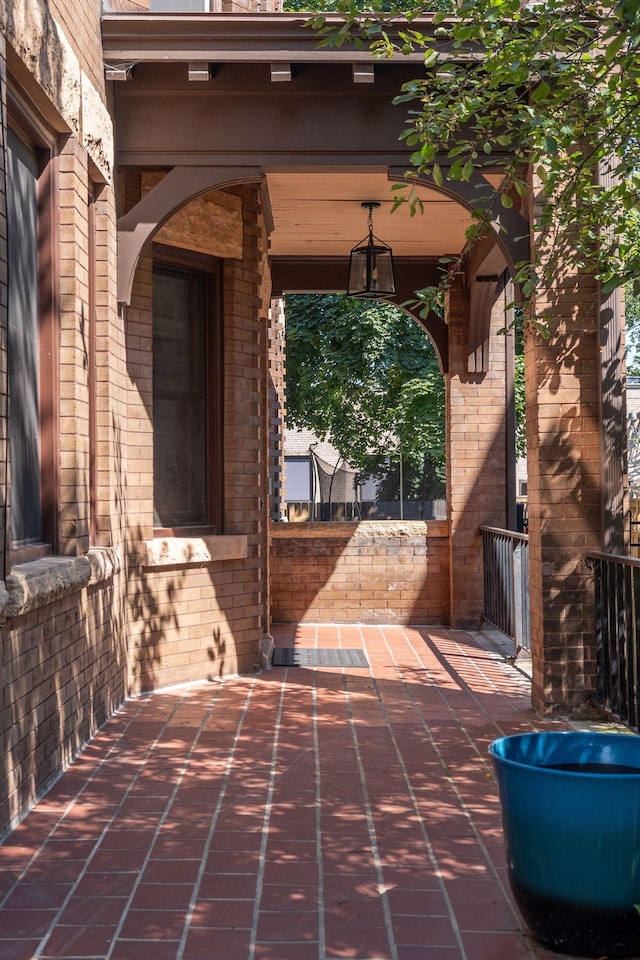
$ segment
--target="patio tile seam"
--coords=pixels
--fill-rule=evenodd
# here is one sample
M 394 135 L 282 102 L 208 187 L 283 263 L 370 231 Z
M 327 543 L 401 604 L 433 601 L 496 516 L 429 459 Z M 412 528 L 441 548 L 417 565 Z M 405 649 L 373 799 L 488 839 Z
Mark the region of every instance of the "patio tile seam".
M 145 765 L 155 748 L 161 735 L 179 708 L 180 700 L 174 706 L 161 731 L 148 747 L 144 759 L 116 808 L 111 818 L 105 822 L 105 826 L 97 839 L 91 854 L 86 858 L 83 868 L 57 912 L 51 923 L 48 931 L 40 940 L 31 960 L 37 960 L 41 957 L 46 955 L 46 947 L 48 943 L 59 924 L 64 911 L 68 906 L 75 892 L 87 874 L 94 858 L 98 852 L 101 844 L 111 825 L 116 821 L 118 814 L 137 781 L 142 775 Z M 69 810 L 88 786 L 91 781 L 92 777 L 70 804 Z M 122 731 L 122 736 L 140 713 L 142 709 L 142 704 L 140 709 Z M 114 743 L 107 753 L 103 762 L 106 763 L 116 745 Z
M 280 686 L 280 693 L 274 728 L 270 765 L 269 780 L 262 825 L 262 834 L 259 852 L 258 867 L 252 917 L 250 944 L 248 960 L 253 960 L 260 913 L 260 902 L 264 883 L 265 863 L 269 832 L 268 830 L 271 816 L 275 781 L 277 770 L 278 749 L 280 741 L 282 717 L 285 698 L 287 689 L 288 667 Z
M 228 787 L 232 776 L 245 721 L 256 689 L 257 681 L 257 676 L 251 684 L 240 719 L 238 723 L 226 767 L 224 776 L 201 861 L 182 935 L 175 960 L 182 960 L 187 947 L 189 936 L 195 929 L 193 925 L 193 917 L 206 871 L 208 854 L 211 848 L 219 815 L 227 795 Z M 280 701 L 278 711 L 278 725 L 280 720 L 284 693 L 284 684 L 280 694 Z M 251 898 L 254 904 L 253 916 L 258 899 L 257 889 L 255 896 Z M 261 841 L 261 849 L 266 842 L 263 817 L 263 835 Z M 259 860 L 259 871 L 264 859 L 261 852 Z M 251 945 L 254 940 L 252 926 Z M 250 952 L 254 949 L 250 944 Z M 273 767 L 273 757 L 270 765 Z
M 488 723 L 495 726 L 497 735 L 502 735 L 503 731 L 492 715 L 487 711 L 479 700 L 476 692 L 466 681 L 459 671 L 446 662 L 446 658 L 437 647 L 425 631 L 421 631 L 424 644 L 441 667 L 443 667 L 458 686 L 460 691 L 468 696 L 480 713 L 487 718 Z M 410 646 L 419 663 L 423 666 L 437 690 L 443 702 L 468 741 L 477 753 L 477 747 L 461 719 L 457 717 L 458 711 L 451 704 L 447 698 L 446 692 L 435 680 L 430 669 L 424 662 L 422 655 L 417 651 L 413 642 L 409 639 Z M 491 684 L 492 694 L 503 696 L 491 681 L 486 681 Z M 481 757 L 485 766 L 489 766 L 485 758 Z M 468 656 L 465 651 L 461 651 L 467 660 Z
M 531 680 L 515 663 L 508 662 L 503 655 L 496 651 L 486 650 L 485 655 L 501 668 L 501 676 L 505 676 L 508 669 L 510 676 L 510 682 L 515 685 L 524 692 L 525 688 L 530 692 Z M 458 649 L 465 658 L 466 662 L 470 665 L 473 672 L 481 677 L 492 689 L 498 696 L 509 703 L 511 698 L 507 698 L 503 690 L 487 675 L 487 671 L 480 666 L 479 658 L 470 658 L 467 652 L 462 647 L 453 630 L 448 631 L 450 640 Z
M 463 960 L 467 960 L 467 955 L 454 907 L 445 882 L 439 862 L 432 845 L 427 827 L 408 773 L 402 752 L 394 732 L 392 723 L 376 681 L 376 691 L 380 701 L 382 710 L 385 715 L 398 760 L 405 778 L 407 791 L 411 798 L 415 813 L 418 818 L 421 832 L 432 865 L 440 886 L 441 891 L 449 913 L 449 917 Z M 388 641 L 386 641 L 388 653 L 394 664 L 408 700 L 413 704 L 415 713 L 426 735 L 435 751 L 439 755 L 437 745 L 433 736 L 421 713 L 418 709 L 413 695 Z M 452 780 L 446 766 L 442 764 L 443 771 L 447 780 L 451 785 Z M 478 832 L 472 827 L 476 836 Z M 409 640 L 409 644 L 412 650 L 412 645 Z
M 312 689 L 314 761 L 314 770 L 316 782 L 316 807 L 315 814 L 316 852 L 318 864 L 318 949 L 320 957 L 324 957 L 326 950 L 326 935 L 325 916 L 326 912 L 325 897 L 323 851 L 322 838 L 322 786 L 320 756 L 319 721 L 318 692 L 318 677 L 316 673 Z
M 131 906 L 135 896 L 141 884 L 144 871 L 150 860 L 155 844 L 159 837 L 162 827 L 168 819 L 170 808 L 176 797 L 187 770 L 190 761 L 205 728 L 224 689 L 224 685 L 220 685 L 216 690 L 209 703 L 196 735 L 193 739 L 176 780 L 173 790 L 167 798 L 164 810 L 159 817 L 152 841 L 138 873 L 121 916 L 109 949 L 106 955 L 106 960 L 110 960 L 122 931 L 131 912 Z M 177 703 L 175 709 L 171 715 L 171 719 L 175 716 L 189 691 L 186 692 Z M 169 725 L 169 720 L 163 727 L 163 734 Z M 156 739 L 155 744 L 159 743 L 162 733 Z
M 98 773 L 107 762 L 118 743 L 125 735 L 126 731 L 142 710 L 142 704 L 135 716 L 131 718 L 121 731 L 116 741 L 112 744 L 107 753 L 98 763 L 96 768 L 87 779 L 78 793 L 73 796 L 65 806 L 63 811 L 38 848 L 32 855 L 14 882 L 3 897 L 0 897 L 0 910 L 2 910 L 6 902 L 27 874 L 36 859 L 50 840 L 58 826 L 63 822 L 70 811 Z M 66 767 L 60 774 L 53 783 L 48 786 L 41 797 L 36 798 L 32 806 L 21 822 L 28 816 L 32 809 L 48 795 L 69 767 Z M 129 704 L 123 704 L 112 717 L 108 718 L 104 725 L 120 712 L 124 712 Z M 3 842 L 19 830 L 20 823 L 1 841 Z
M 488 758 L 479 749 L 473 737 L 469 732 L 464 722 L 459 716 L 460 709 L 452 705 L 447 698 L 446 694 L 433 676 L 429 666 L 425 664 L 423 657 L 415 647 L 413 643 L 409 638 L 409 644 L 416 658 L 423 668 L 448 711 L 453 723 L 457 726 L 469 745 L 480 760 L 486 772 L 493 775 Z M 471 700 L 475 705 L 479 713 L 487 718 L 487 724 L 494 727 L 497 736 L 504 736 L 504 731 L 492 715 L 487 711 L 479 700 L 475 692 L 454 669 L 449 673 L 460 685 L 461 689 Z M 435 655 L 434 646 L 428 637 L 424 637 L 425 645 Z M 412 694 L 411 696 L 422 722 L 424 723 L 419 707 Z M 493 695 L 504 696 L 501 692 L 492 684 Z M 403 677 L 403 683 L 407 683 L 406 678 Z M 389 651 L 393 657 L 390 646 Z M 504 661 L 499 661 L 502 666 Z
M 343 686 L 348 712 L 348 720 L 355 751 L 356 762 L 360 778 L 361 787 L 365 803 L 365 809 L 368 833 L 371 843 L 372 855 L 376 873 L 379 895 L 384 916 L 387 936 L 392 960 L 398 960 L 398 953 L 392 919 L 391 910 L 384 881 L 384 873 L 378 845 L 365 771 L 359 745 L 357 729 L 355 725 L 353 707 L 347 682 L 343 676 Z M 363 646 L 366 651 L 364 639 L 361 631 Z
M 451 775 L 447 765 L 444 761 L 440 748 L 416 704 L 416 711 L 420 724 L 430 741 L 435 752 L 440 757 L 445 776 L 458 801 L 460 807 L 485 858 L 486 863 L 499 886 L 504 899 L 508 906 L 520 933 L 524 934 L 521 918 L 514 906 L 504 883 L 495 866 L 480 832 L 477 828 L 455 780 Z M 415 703 L 415 699 L 412 692 L 403 675 L 401 668 L 398 668 L 400 677 L 407 690 L 407 694 L 411 701 Z M 476 752 L 480 757 L 480 752 L 473 740 L 462 724 L 461 726 L 466 737 L 473 746 Z M 528 941 L 524 941 L 530 955 L 533 959 L 535 955 Z M 451 911 L 455 910 L 447 892 L 447 898 Z M 389 645 L 388 650 L 390 656 L 395 660 L 393 651 Z M 419 662 L 423 662 L 421 656 L 416 652 Z M 462 937 L 456 918 L 456 928 Z M 460 946 L 464 953 L 464 947 L 461 939 Z M 488 763 L 483 764 L 488 768 Z
M 87 953 L 62 945 L 67 933 L 103 924 L 92 905 L 101 902 L 78 889 L 87 868 L 73 885 L 76 924 L 47 911 L 46 924 L 58 933 L 40 954 L 32 950 L 44 940 L 35 923 L 24 934 L 23 960 L 126 960 L 161 953 L 163 960 L 194 960 L 198 957 L 251 960 L 339 960 L 348 951 L 362 960 L 470 960 L 499 955 L 522 960 L 553 960 L 556 956 L 528 938 L 509 895 L 496 824 L 497 808 L 477 766 L 494 728 L 536 729 L 517 689 L 509 712 L 509 665 L 499 658 L 489 663 L 486 651 L 465 650 L 465 633 L 428 632 L 466 689 L 454 689 L 416 628 L 361 625 L 357 631 L 369 657 L 371 676 L 344 670 L 317 670 L 249 678 L 233 677 L 215 706 L 190 683 L 177 704 L 171 698 L 127 721 L 135 762 L 146 746 L 146 730 L 155 737 L 144 762 L 164 736 L 164 751 L 157 751 L 160 792 L 146 789 L 156 785 L 153 760 L 139 773 L 121 766 L 122 739 L 103 738 L 108 752 L 101 761 L 96 750 L 68 781 L 78 792 L 71 807 L 88 787 L 95 795 L 113 773 L 118 779 L 107 800 L 113 815 L 94 842 L 91 891 L 101 890 L 99 871 L 137 872 L 138 852 L 167 870 L 156 874 L 138 872 L 138 891 L 147 877 L 146 903 L 137 912 L 130 896 L 109 904 L 103 930 L 122 919 L 121 935 L 99 945 L 85 938 Z M 150 793 L 159 798 L 146 825 L 144 850 L 124 850 L 124 843 L 103 844 L 105 832 L 116 822 L 116 831 L 135 830 L 140 818 L 129 797 L 136 783 L 135 797 Z M 155 842 L 153 827 L 173 818 L 174 822 L 198 819 L 198 841 L 216 854 L 214 859 L 180 843 L 185 831 L 172 832 L 164 846 Z M 336 627 L 321 636 L 314 627 L 315 643 L 356 647 L 359 638 Z M 28 831 L 35 845 L 63 805 L 55 799 Z M 176 886 L 176 908 L 164 923 L 164 893 L 158 901 L 151 889 Z M 208 751 L 219 737 L 218 716 L 223 723 L 222 769 Z M 244 843 L 245 825 L 239 813 L 258 825 L 255 842 Z M 34 869 L 30 879 L 44 894 L 52 877 Z M 208 707 L 210 739 L 193 739 Z M 182 760 L 182 793 L 174 803 L 163 787 L 175 787 Z M 171 873 L 175 855 L 193 864 L 193 870 Z M 99 801 L 85 800 L 75 812 L 92 817 Z M 10 955 L 23 938 L 0 937 Z M 161 769 L 164 756 L 171 756 L 170 784 Z M 66 828 L 60 844 L 69 844 L 79 833 Z M 69 900 L 60 884 L 52 907 Z M 241 843 L 215 842 L 227 830 Z M 247 913 L 238 933 L 226 924 Z M 77 861 L 83 845 L 61 855 Z M 285 915 L 292 911 L 306 914 L 290 925 Z M 252 866 L 245 862 L 249 847 L 258 853 Z M 44 865 L 57 868 L 57 847 Z M 497 722 L 484 724 L 495 704 Z M 226 869 L 247 881 L 241 888 Z M 204 803 L 202 776 L 211 800 Z M 105 861 L 94 856 L 105 845 Z M 191 761 L 183 758 L 191 740 Z M 196 909 L 187 919 L 187 901 Z M 66 817 L 70 828 L 81 818 Z M 459 941 L 450 933 L 457 923 Z M 4 897 L 5 914 L 13 909 Z

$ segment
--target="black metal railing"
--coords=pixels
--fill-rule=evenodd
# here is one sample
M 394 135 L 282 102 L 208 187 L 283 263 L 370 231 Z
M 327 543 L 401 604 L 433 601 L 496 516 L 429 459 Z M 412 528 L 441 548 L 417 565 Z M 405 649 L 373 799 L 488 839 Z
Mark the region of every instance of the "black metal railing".
M 484 618 L 503 633 L 514 641 L 514 656 L 522 649 L 530 651 L 529 561 L 529 535 L 482 525 L 484 572 Z
M 620 720 L 634 729 L 638 729 L 640 716 L 639 695 L 640 678 L 639 673 L 638 639 L 640 623 L 640 560 L 633 558 L 594 552 L 587 555 L 593 566 L 595 577 L 595 597 L 597 664 L 597 698 L 599 705 Z
M 640 558 L 640 521 L 630 518 L 629 522 L 630 530 L 630 555 L 635 558 Z

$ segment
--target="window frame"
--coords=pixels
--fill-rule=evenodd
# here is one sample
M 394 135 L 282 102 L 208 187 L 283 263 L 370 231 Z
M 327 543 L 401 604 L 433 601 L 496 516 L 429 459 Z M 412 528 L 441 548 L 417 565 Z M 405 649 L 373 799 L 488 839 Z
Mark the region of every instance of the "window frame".
M 154 537 L 195 537 L 219 535 L 224 532 L 224 340 L 223 332 L 224 322 L 223 261 L 205 254 L 155 242 L 152 246 L 152 270 L 156 263 L 165 268 L 200 274 L 204 277 L 206 357 L 205 382 L 206 491 L 207 523 L 165 527 L 153 526 Z M 155 481 L 154 477 L 154 506 L 155 510 Z
M 58 160 L 55 135 L 31 105 L 24 100 L 9 81 L 7 88 L 7 127 L 36 158 L 39 173 L 36 182 L 37 222 L 37 311 L 39 372 L 38 378 L 39 414 L 39 459 L 41 538 L 39 543 L 27 544 L 12 539 L 10 526 L 6 532 L 8 547 L 8 567 L 48 556 L 57 549 L 59 509 L 59 323 L 55 308 L 58 298 L 59 254 L 59 235 L 56 199 L 58 188 Z M 9 422 L 11 418 L 10 383 L 6 381 L 9 400 Z M 7 334 L 10 326 L 7 316 Z
M 99 188 L 93 181 L 89 180 L 87 202 L 88 258 L 88 333 L 87 337 L 88 357 L 88 409 L 89 421 L 88 425 L 89 439 L 89 543 L 94 546 L 98 541 L 97 516 L 97 439 L 98 435 L 97 414 L 97 311 L 96 298 L 97 254 L 95 205 Z
M 311 454 L 292 455 L 284 454 L 284 472 L 285 476 L 284 483 L 284 502 L 309 502 L 313 503 L 314 493 L 313 463 Z M 287 470 L 287 465 L 293 463 L 303 463 L 306 465 L 308 477 L 308 497 L 295 497 L 289 496 Z

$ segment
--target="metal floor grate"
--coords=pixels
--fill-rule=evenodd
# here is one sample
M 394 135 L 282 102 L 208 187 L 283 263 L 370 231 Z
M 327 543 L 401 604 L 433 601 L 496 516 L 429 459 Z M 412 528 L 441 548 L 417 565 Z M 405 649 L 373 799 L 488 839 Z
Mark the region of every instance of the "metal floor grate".
M 369 663 L 362 649 L 351 649 L 331 648 L 327 649 L 276 647 L 273 652 L 272 666 L 299 667 L 358 667 L 369 668 Z

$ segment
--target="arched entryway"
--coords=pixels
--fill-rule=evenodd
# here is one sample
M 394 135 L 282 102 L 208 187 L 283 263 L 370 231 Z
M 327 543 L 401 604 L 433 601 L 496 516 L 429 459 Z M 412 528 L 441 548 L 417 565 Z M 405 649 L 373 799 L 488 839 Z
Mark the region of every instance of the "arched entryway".
M 335 273 L 346 250 L 362 237 L 360 203 L 405 176 L 411 161 L 401 136 L 405 117 L 391 100 L 416 69 L 409 60 L 372 63 L 366 51 L 317 49 L 315 35 L 295 15 L 264 15 L 254 18 L 215 16 L 216 30 L 202 38 L 202 25 L 183 17 L 107 17 L 103 27 L 107 64 L 129 64 L 114 89 L 119 128 L 117 164 L 128 178 L 153 170 L 164 174 L 145 196 L 132 196 L 119 222 L 119 300 L 130 304 L 137 265 L 147 243 L 177 209 L 214 189 L 242 195 L 245 254 L 237 281 L 246 288 L 228 303 L 229 316 L 253 317 L 255 342 L 260 346 L 270 289 L 335 290 Z M 477 624 L 482 607 L 480 523 L 506 526 L 507 489 L 505 416 L 506 339 L 498 334 L 510 321 L 509 268 L 528 255 L 526 211 L 494 205 L 499 172 L 483 168 L 468 183 L 436 185 L 421 179 L 416 185 L 426 198 L 428 215 L 402 222 L 403 211 L 377 221 L 377 230 L 390 243 L 391 224 L 401 224 L 397 245 L 406 241 L 403 289 L 416 290 L 418 276 L 434 277 L 440 257 L 461 253 L 470 209 L 480 205 L 493 211 L 494 233 L 472 249 L 450 285 L 445 316 L 423 318 L 448 375 L 450 534 L 450 621 L 464 626 Z M 562 362 L 562 343 L 549 348 L 530 340 L 532 458 L 530 487 L 537 499 L 539 521 L 532 526 L 532 571 L 537 593 L 533 603 L 537 707 L 551 709 L 583 698 L 586 686 L 578 671 L 565 671 L 561 685 L 550 682 L 559 649 L 577 629 L 584 652 L 588 646 L 590 592 L 586 577 L 579 577 L 580 604 L 563 603 L 549 621 L 543 608 L 558 585 L 566 559 L 549 536 L 550 524 L 569 522 L 570 509 L 564 509 L 562 461 L 553 466 L 553 437 L 564 436 L 573 385 L 545 375 L 543 367 Z M 578 390 L 597 395 L 603 374 L 598 365 L 596 290 L 588 290 L 578 326 L 588 326 L 584 360 L 570 372 Z M 266 576 L 264 498 L 258 490 L 258 503 L 241 517 L 231 509 L 230 528 L 246 530 L 248 556 L 264 557 L 254 567 Z M 604 506 L 591 498 L 582 510 L 585 534 L 565 547 L 579 565 L 585 547 L 600 545 L 596 522 Z M 598 417 L 580 417 L 580 450 L 593 450 L 601 432 Z M 562 322 L 576 291 L 566 285 L 553 300 Z M 266 445 L 260 455 L 255 434 L 252 464 L 265 482 Z M 237 644 L 237 632 L 231 624 L 223 642 Z

